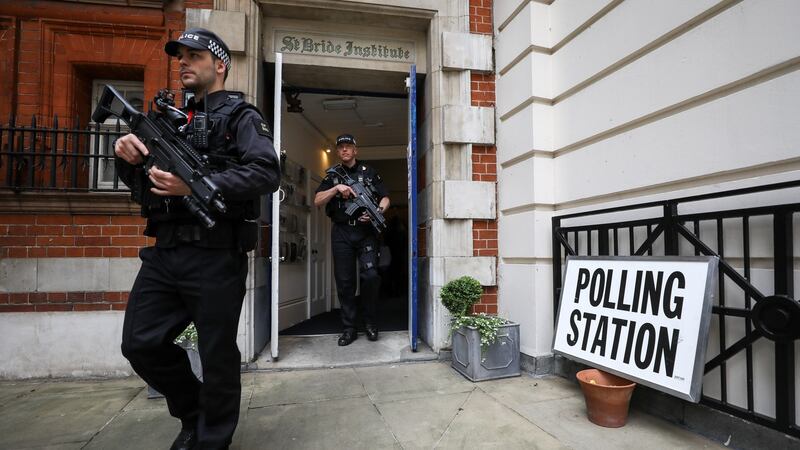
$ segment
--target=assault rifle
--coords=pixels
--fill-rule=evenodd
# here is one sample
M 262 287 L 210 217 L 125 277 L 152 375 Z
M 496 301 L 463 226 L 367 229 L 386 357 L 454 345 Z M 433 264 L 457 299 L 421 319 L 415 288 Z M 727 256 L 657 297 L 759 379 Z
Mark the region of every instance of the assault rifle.
M 368 190 L 362 183 L 357 181 L 351 177 L 337 165 L 327 170 L 327 172 L 341 177 L 345 185 L 349 186 L 355 194 L 355 197 L 348 199 L 345 213 L 352 218 L 356 219 L 365 213 L 369 216 L 372 225 L 379 234 L 387 228 L 386 220 L 379 210 Z
M 106 85 L 99 102 L 92 116 L 92 120 L 97 123 L 103 122 L 110 116 L 115 116 L 124 121 L 148 149 L 149 155 L 144 166 L 147 172 L 155 165 L 162 170 L 168 171 L 179 177 L 191 189 L 191 195 L 182 196 L 182 201 L 188 210 L 208 228 L 212 228 L 216 223 L 212 216 L 212 209 L 224 214 L 227 209 L 218 187 L 209 178 L 210 172 L 207 156 L 199 153 L 180 136 L 167 114 L 161 114 L 151 111 L 146 115 L 134 108 L 112 86 Z

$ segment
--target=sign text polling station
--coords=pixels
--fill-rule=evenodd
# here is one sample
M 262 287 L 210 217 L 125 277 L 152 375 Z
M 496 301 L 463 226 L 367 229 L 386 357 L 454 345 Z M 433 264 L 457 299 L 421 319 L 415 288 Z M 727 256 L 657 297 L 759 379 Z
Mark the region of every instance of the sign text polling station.
M 692 401 L 699 401 L 711 308 L 716 288 L 717 259 L 712 257 L 568 257 L 554 338 L 554 352 Z

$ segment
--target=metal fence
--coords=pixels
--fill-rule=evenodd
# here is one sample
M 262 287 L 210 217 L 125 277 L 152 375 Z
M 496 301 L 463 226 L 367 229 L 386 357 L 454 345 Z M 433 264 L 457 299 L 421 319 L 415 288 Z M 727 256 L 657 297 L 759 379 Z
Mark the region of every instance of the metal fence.
M 112 192 L 128 190 L 126 186 L 118 181 L 114 167 L 113 141 L 128 132 L 126 127 L 118 121 L 114 124 L 92 124 L 84 128 L 59 128 L 58 117 L 54 117 L 51 126 L 41 126 L 34 115 L 29 126 L 18 125 L 12 116 L 6 124 L 0 125 L 0 188 L 16 191 L 79 191 Z
M 800 336 L 800 305 L 794 294 L 795 256 L 794 230 L 800 228 L 800 203 L 772 204 L 766 196 L 782 192 L 797 196 L 792 190 L 800 186 L 800 180 L 764 186 L 559 216 L 552 218 L 554 299 L 557 312 L 562 280 L 562 265 L 567 255 L 702 255 L 719 257 L 718 298 L 713 310 L 701 403 L 800 438 L 795 391 L 799 369 L 796 359 Z M 756 206 L 739 208 L 748 199 Z M 623 216 L 624 220 L 610 221 L 613 216 Z M 720 206 L 734 206 L 725 210 Z

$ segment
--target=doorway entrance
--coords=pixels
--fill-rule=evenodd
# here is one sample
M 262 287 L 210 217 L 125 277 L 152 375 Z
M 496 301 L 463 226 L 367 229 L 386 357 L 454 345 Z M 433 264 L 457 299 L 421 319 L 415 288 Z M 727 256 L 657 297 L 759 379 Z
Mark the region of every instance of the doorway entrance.
M 409 142 L 409 98 L 406 87 L 408 73 L 287 64 L 282 67 L 282 88 L 277 99 L 274 91 L 266 89 L 265 112 L 271 116 L 273 102 L 280 102 L 280 146 L 283 175 L 277 224 L 280 261 L 278 279 L 277 308 L 254 322 L 254 335 L 264 340 L 255 344 L 258 351 L 278 332 L 279 340 L 293 336 L 326 336 L 332 343 L 341 331 L 330 247 L 330 222 L 322 208 L 313 207 L 313 196 L 327 168 L 338 163 L 333 142 L 338 134 L 347 133 L 355 135 L 358 142 L 358 160 L 375 168 L 381 174 L 393 205 L 386 213 L 387 229 L 381 236 L 381 249 L 384 256 L 381 269 L 382 282 L 378 305 L 378 323 L 382 339 L 391 340 L 387 332 L 404 332 L 407 347 L 409 324 L 409 220 L 414 210 L 409 205 L 409 164 L 407 159 Z M 274 85 L 275 64 L 265 63 L 266 86 Z M 268 345 L 261 353 L 261 361 L 267 356 L 276 361 L 276 345 Z M 270 290 L 263 289 L 255 302 L 262 303 L 261 311 L 270 311 L 263 305 Z M 422 96 L 417 95 L 414 104 L 421 102 Z M 282 345 L 282 353 L 291 349 Z M 268 271 L 261 271 L 261 277 L 268 275 Z M 274 115 L 268 119 L 276 124 Z

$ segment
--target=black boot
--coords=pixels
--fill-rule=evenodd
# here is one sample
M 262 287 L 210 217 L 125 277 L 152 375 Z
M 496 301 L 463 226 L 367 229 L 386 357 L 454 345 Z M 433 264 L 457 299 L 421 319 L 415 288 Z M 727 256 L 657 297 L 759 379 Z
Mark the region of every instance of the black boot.
M 338 346 L 346 346 L 350 344 L 357 339 L 357 334 L 355 330 L 345 330 L 343 334 L 339 337 L 338 342 Z
M 369 324 L 368 323 L 365 327 L 365 333 L 369 341 L 377 341 L 378 339 L 378 330 L 376 326 Z

